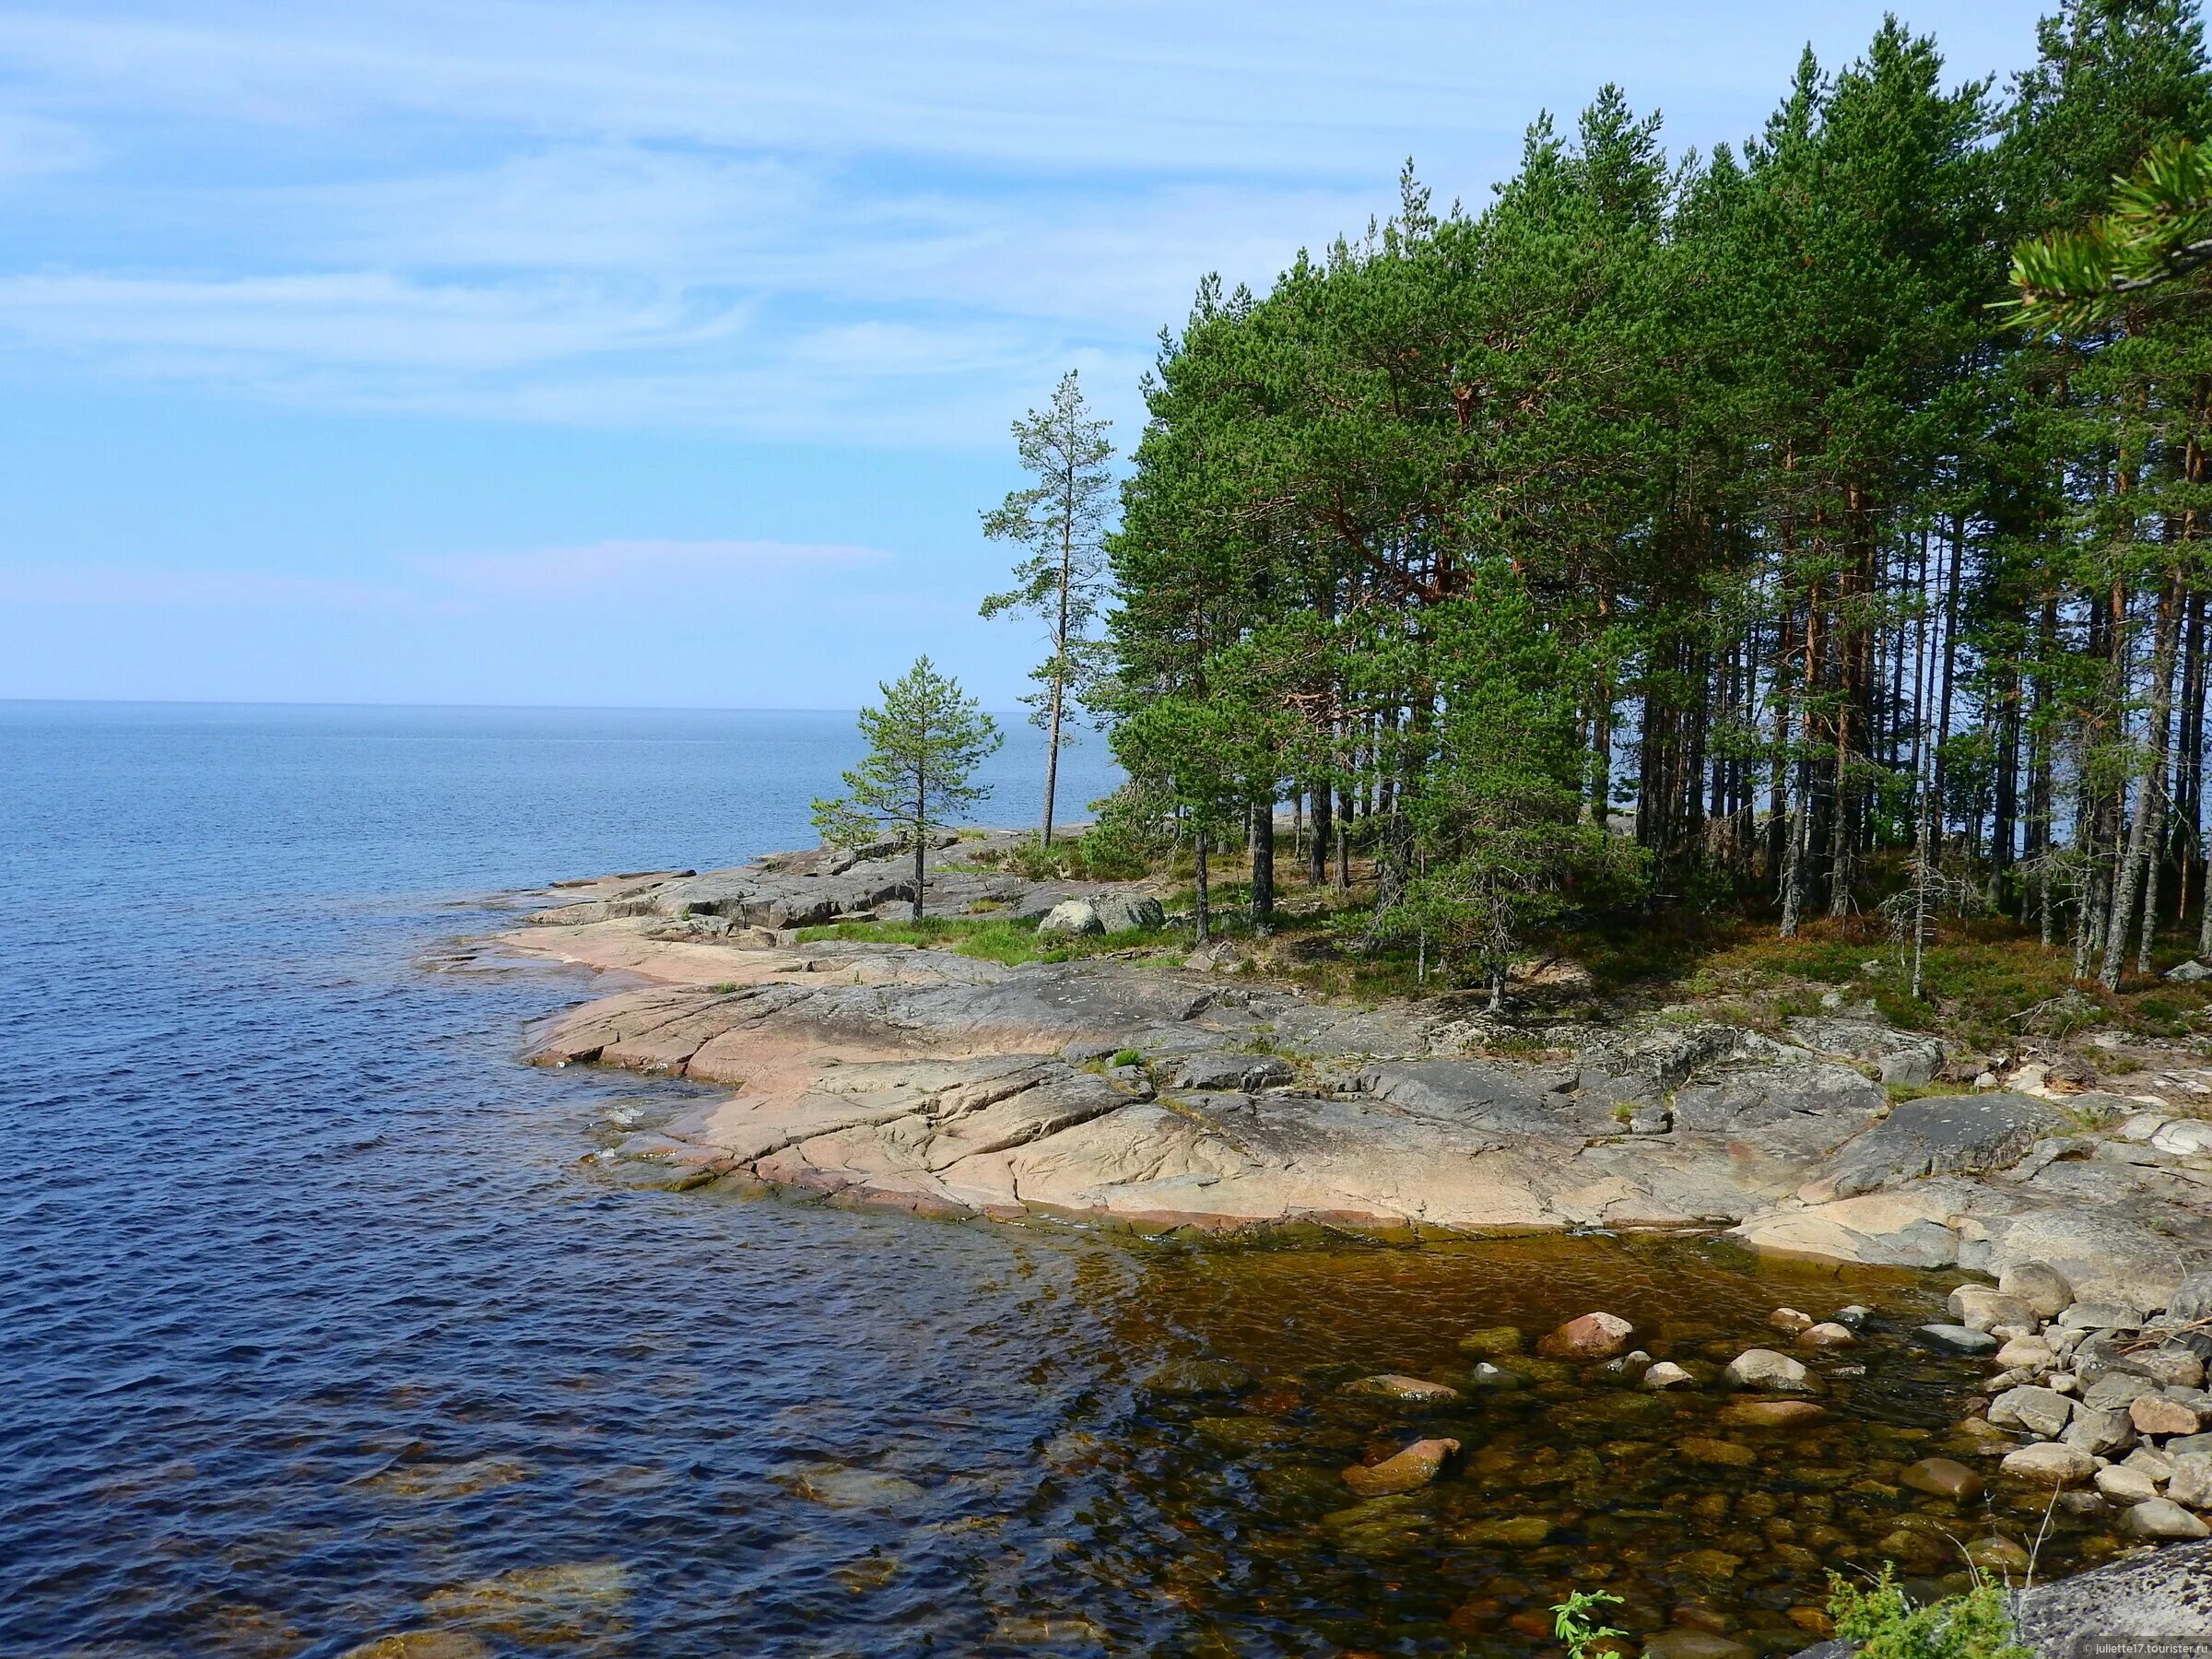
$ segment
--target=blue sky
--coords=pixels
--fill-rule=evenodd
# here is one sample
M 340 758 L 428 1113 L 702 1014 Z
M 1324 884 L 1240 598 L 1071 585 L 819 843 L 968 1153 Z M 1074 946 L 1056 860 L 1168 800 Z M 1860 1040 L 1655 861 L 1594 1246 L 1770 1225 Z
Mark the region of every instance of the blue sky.
M 1137 428 L 1137 377 L 1206 270 L 1260 287 L 1296 253 L 1389 210 L 1406 155 L 1442 199 L 1483 200 L 1541 107 L 1571 114 L 1606 79 L 1664 113 L 1672 147 L 1738 139 L 1764 121 L 1807 40 L 1830 65 L 1856 53 L 1885 6 L 1709 0 L 1302 4 L 704 4 L 690 0 L 197 0 L 140 4 L 0 5 L 0 697 L 841 708 L 925 649 L 997 707 L 1011 706 L 1034 645 L 1019 627 L 974 618 L 1007 558 L 978 535 L 977 513 L 1017 482 L 1006 424 L 1076 366 L 1125 446 Z M 1958 76 L 2013 74 L 2031 59 L 2035 4 L 1944 0 L 1900 10 L 1942 41 Z

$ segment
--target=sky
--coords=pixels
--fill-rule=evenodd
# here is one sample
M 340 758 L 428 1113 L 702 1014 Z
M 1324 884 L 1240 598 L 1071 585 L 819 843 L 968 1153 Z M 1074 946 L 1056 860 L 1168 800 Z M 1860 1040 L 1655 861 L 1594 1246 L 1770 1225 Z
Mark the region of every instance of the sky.
M 1831 66 L 1862 50 L 1886 6 L 1859 0 L 1455 0 L 772 4 L 725 0 L 93 0 L 0 7 L 0 698 L 851 709 L 924 651 L 994 708 L 1011 708 L 1040 650 L 1032 628 L 975 616 L 1012 558 L 980 535 L 979 512 L 1021 482 L 1007 426 L 1073 368 L 1125 452 L 1141 425 L 1140 376 L 1206 271 L 1261 288 L 1296 255 L 1390 212 L 1407 156 L 1441 202 L 1486 200 L 1540 109 L 1570 117 L 1607 80 L 1664 116 L 1670 147 L 1708 147 L 1758 131 L 1807 42 Z M 2032 59 L 2035 3 L 1932 0 L 1899 11 L 1941 41 L 1957 77 L 2010 76 Z

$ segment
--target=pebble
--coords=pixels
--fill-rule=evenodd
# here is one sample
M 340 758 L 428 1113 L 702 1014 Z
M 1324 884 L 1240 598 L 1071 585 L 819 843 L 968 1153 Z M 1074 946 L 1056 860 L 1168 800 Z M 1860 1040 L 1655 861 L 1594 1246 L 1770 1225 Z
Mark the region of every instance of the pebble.
M 2016 1541 L 1998 1535 L 1990 1535 L 1969 1543 L 1965 1547 L 1968 1560 L 1972 1567 L 1983 1572 L 2027 1573 L 2033 1564 L 2029 1551 Z
M 1670 1361 L 1659 1361 L 1649 1368 L 1642 1376 L 1641 1384 L 1645 1389 L 1658 1391 L 1695 1385 L 1695 1379 L 1689 1371 Z
M 1487 1361 L 1479 1361 L 1474 1366 L 1467 1379 L 1470 1386 L 1478 1390 L 1515 1389 L 1523 1386 L 1523 1380 L 1513 1372 L 1500 1368 Z
M 1865 1305 L 1853 1304 L 1838 1311 L 1834 1317 L 1834 1323 L 1840 1324 L 1855 1332 L 1863 1330 L 1874 1316 L 1874 1311 Z
M 1816 1323 L 1810 1316 L 1794 1308 L 1779 1307 L 1769 1313 L 1767 1322 L 1771 1327 L 1786 1334 L 1794 1335 L 1812 1326 Z
M 1848 1328 L 1839 1324 L 1830 1322 L 1812 1324 L 1798 1334 L 1799 1345 L 1818 1350 L 1840 1349 L 1855 1346 L 1857 1339 Z

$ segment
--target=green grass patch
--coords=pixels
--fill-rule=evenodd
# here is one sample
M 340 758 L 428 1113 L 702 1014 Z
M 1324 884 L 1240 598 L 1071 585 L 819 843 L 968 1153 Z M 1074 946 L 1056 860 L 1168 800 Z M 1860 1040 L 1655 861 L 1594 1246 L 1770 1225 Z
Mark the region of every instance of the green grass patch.
M 1139 1065 L 1142 1061 L 1141 1052 L 1132 1048 L 1124 1048 L 1115 1052 L 1110 1058 L 1109 1065 L 1113 1068 Z

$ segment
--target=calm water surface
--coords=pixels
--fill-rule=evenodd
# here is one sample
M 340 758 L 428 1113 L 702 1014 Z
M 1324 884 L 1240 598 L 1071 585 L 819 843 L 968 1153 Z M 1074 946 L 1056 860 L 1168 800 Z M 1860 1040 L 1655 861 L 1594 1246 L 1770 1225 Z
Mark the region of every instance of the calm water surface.
M 804 840 L 807 803 L 853 755 L 846 716 L 234 709 L 0 704 L 0 960 L 13 1062 L 0 1085 L 18 1161 L 0 1196 L 0 1654 L 332 1658 L 383 1632 L 467 1628 L 495 1653 L 622 1654 L 1532 1653 L 1544 1644 L 1512 1625 L 1572 1583 L 1611 1583 L 1648 1625 L 1701 1606 L 1766 1652 L 1802 1644 L 1787 1611 L 1817 1596 L 1820 1563 L 1864 1556 L 1920 1501 L 1891 1485 L 1898 1461 L 1924 1451 L 1971 1373 L 1887 1347 L 1832 1427 L 1747 1467 L 1682 1464 L 1675 1443 L 1711 1429 L 1712 1401 L 1654 1406 L 1570 1379 L 1424 1419 L 1334 1393 L 1371 1371 L 1464 1374 L 1465 1331 L 1613 1307 L 1687 1355 L 1739 1345 L 1778 1299 L 1823 1313 L 1858 1294 L 1912 1312 L 1926 1286 L 1754 1269 L 1705 1247 L 1591 1243 L 1426 1252 L 1211 1253 L 596 1185 L 575 1160 L 638 1079 L 516 1066 L 521 1025 L 591 993 L 588 980 L 548 969 L 429 972 L 441 945 L 500 924 L 498 892 L 610 868 L 724 863 Z M 1419 1429 L 1467 1441 L 1467 1468 L 1429 1493 L 1355 1511 L 1335 1470 Z M 1138 1385 L 1166 1360 L 1212 1355 L 1251 1373 L 1226 1394 L 1172 1398 Z M 991 818 L 1031 817 L 1033 739 L 1010 742 Z M 1076 751 L 1071 803 L 1107 787 L 1097 748 Z M 1547 1541 L 1500 1543 L 1487 1524 L 1542 1516 Z

